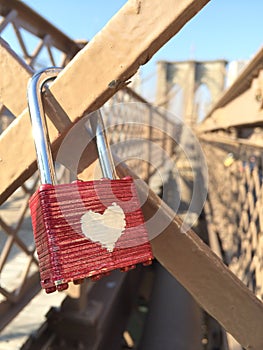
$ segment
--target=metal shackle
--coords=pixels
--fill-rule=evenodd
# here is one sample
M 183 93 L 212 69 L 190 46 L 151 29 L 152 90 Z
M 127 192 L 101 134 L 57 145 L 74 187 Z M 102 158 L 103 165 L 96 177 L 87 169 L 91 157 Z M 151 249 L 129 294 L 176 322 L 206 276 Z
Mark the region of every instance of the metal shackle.
M 45 114 L 42 101 L 42 92 L 45 84 L 54 80 L 63 68 L 52 67 L 40 71 L 34 74 L 30 80 L 28 85 L 27 92 L 28 107 L 31 120 L 33 136 L 36 150 L 39 173 L 40 173 L 40 180 L 42 184 L 49 184 L 56 185 L 56 180 L 55 169 L 51 149 Z M 107 139 L 101 112 L 98 110 L 91 115 L 90 122 L 92 130 L 96 137 L 96 142 L 99 160 L 103 177 L 111 179 L 116 179 L 117 177 L 111 152 Z

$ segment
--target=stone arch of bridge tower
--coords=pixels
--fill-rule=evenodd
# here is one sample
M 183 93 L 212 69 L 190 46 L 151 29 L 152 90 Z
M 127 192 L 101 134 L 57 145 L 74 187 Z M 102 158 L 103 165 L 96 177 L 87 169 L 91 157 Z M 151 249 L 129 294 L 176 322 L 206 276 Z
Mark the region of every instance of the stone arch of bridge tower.
M 172 118 L 176 118 L 175 122 L 178 122 L 183 120 L 184 110 L 183 111 L 184 97 L 184 89 L 178 84 L 174 84 L 172 85 L 171 85 L 169 90 L 167 93 L 167 101 L 164 101 L 165 107 L 167 111 L 168 111 Z
M 168 109 L 169 105 L 169 93 L 173 88 L 174 85 L 179 85 L 183 90 L 183 118 L 186 123 L 193 124 L 197 121 L 197 116 L 195 113 L 195 93 L 197 89 L 201 84 L 205 84 L 210 91 L 211 99 L 211 104 L 215 103 L 224 89 L 225 85 L 226 67 L 227 61 L 223 60 L 203 61 L 197 61 L 191 60 L 189 61 L 174 61 L 176 62 L 161 61 L 157 63 L 157 90 L 156 103 L 157 105 L 162 104 L 163 107 Z
M 212 98 L 211 93 L 208 87 L 205 83 L 201 83 L 196 89 L 195 91 L 194 100 L 194 108 L 193 115 L 196 116 L 196 123 L 198 123 L 202 121 L 208 112 L 211 107 L 212 103 Z

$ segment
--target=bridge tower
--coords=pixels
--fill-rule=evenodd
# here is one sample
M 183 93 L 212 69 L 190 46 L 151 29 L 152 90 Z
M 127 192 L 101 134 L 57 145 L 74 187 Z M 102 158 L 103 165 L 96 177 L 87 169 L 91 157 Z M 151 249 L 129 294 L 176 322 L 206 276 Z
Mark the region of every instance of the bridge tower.
M 173 97 L 178 91 L 178 85 L 182 92 L 182 118 L 188 125 L 192 125 L 196 123 L 198 115 L 197 114 L 197 106 L 195 100 L 195 95 L 198 88 L 203 84 L 207 87 L 210 93 L 210 102 L 212 106 L 217 100 L 224 89 L 225 85 L 226 67 L 227 61 L 223 60 L 201 61 L 187 60 L 189 61 L 177 61 L 173 62 L 165 61 L 159 61 L 157 64 L 157 89 L 156 104 L 161 106 L 170 111 L 173 112 L 171 104 Z

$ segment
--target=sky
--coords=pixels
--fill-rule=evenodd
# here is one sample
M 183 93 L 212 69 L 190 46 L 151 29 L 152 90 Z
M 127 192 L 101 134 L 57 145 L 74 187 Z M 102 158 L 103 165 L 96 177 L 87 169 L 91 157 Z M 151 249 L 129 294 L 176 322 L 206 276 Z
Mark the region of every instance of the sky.
M 224 59 L 228 61 L 237 60 L 249 60 L 260 48 L 263 42 L 263 27 L 262 22 L 263 4 L 263 0 L 211 0 L 199 13 L 182 28 L 180 32 L 173 37 L 166 45 L 161 48 L 141 70 L 142 80 L 146 81 L 155 75 L 156 67 L 156 62 L 160 60 L 177 61 L 193 59 L 198 60 L 205 60 Z M 24 3 L 31 7 L 73 39 L 84 39 L 89 40 L 96 35 L 113 15 L 127 2 L 123 0 L 73 0 L 23 0 Z
M 184 28 L 159 51 L 155 58 L 169 60 L 185 60 L 190 59 L 205 60 L 222 58 L 227 60 L 246 59 L 250 57 L 258 50 L 262 43 L 263 39 L 263 28 L 262 24 L 263 0 L 211 0 L 191 21 L 186 24 Z M 91 39 L 124 4 L 127 1 L 121 0 L 73 0 L 22 0 L 27 4 L 49 20 L 69 36 L 74 39 Z

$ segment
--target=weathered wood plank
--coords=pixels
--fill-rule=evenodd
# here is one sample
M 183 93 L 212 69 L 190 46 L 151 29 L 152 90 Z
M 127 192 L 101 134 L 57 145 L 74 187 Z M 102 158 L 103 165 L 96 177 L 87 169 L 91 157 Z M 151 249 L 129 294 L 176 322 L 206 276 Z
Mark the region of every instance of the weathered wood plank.
M 51 86 L 50 90 L 62 110 L 69 116 L 73 123 L 87 111 L 91 111 L 99 107 L 121 87 L 125 85 L 131 76 L 152 57 L 155 52 L 183 27 L 209 0 L 165 0 L 161 2 L 157 0 L 135 0 L 127 2 L 124 6 L 93 39 L 84 49 L 79 52 Z M 20 182 L 19 177 L 24 178 L 31 175 L 30 171 L 35 160 L 35 152 L 31 138 L 27 112 L 24 112 L 17 123 L 0 138 L 0 191 L 1 195 L 0 202 L 4 201 L 16 188 Z M 50 139 L 54 141 L 58 136 L 58 134 Z M 18 163 L 16 161 L 18 153 L 20 159 Z

